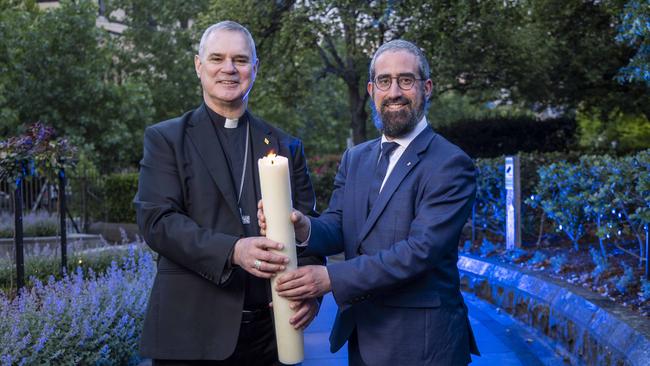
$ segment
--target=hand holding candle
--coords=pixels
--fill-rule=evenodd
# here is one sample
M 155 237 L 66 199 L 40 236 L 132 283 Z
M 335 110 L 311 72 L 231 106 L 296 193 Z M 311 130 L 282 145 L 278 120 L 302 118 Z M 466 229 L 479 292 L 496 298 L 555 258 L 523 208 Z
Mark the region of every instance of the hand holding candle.
M 265 232 L 268 239 L 284 244 L 283 249 L 276 252 L 286 255 L 289 259 L 285 269 L 290 270 L 297 268 L 297 260 L 294 229 L 290 217 L 292 210 L 291 191 L 288 158 L 272 154 L 268 156 L 258 160 L 262 199 L 264 203 L 266 224 Z M 304 341 L 302 331 L 294 329 L 289 321 L 294 313 L 288 300 L 279 296 L 275 290 L 275 278 L 271 278 L 274 319 L 278 350 L 279 361 L 286 364 L 295 364 L 301 362 L 304 358 Z

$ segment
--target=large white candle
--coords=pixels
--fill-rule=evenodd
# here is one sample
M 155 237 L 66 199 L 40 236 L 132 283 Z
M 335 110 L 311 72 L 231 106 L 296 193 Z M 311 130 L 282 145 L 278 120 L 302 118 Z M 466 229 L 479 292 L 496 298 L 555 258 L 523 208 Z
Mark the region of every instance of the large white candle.
M 285 271 L 297 268 L 297 260 L 294 229 L 290 217 L 292 209 L 291 189 L 289 171 L 288 158 L 272 154 L 258 160 L 261 190 L 266 220 L 266 238 L 284 244 L 283 250 L 278 252 L 290 258 Z M 277 276 L 271 279 L 272 295 L 275 328 L 277 341 L 279 360 L 285 364 L 294 364 L 302 362 L 304 358 L 304 342 L 302 330 L 296 330 L 289 322 L 290 317 L 295 313 L 290 309 L 288 300 L 279 296 L 274 288 Z

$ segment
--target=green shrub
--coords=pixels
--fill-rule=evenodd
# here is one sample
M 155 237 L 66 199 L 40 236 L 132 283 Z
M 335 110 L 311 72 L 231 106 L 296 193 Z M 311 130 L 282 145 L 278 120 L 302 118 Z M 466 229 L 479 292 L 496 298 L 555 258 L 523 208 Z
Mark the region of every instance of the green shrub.
M 137 192 L 138 186 L 138 173 L 120 173 L 110 175 L 105 179 L 104 186 L 104 195 L 106 202 L 108 217 L 108 222 L 136 223 L 135 209 L 132 203 L 133 198 Z
M 460 147 L 473 158 L 481 157 L 486 158 L 499 156 L 505 154 L 513 154 L 523 152 L 535 152 L 566 151 L 571 149 L 575 144 L 574 136 L 576 127 L 574 119 L 550 119 L 541 121 L 526 116 L 511 118 L 488 118 L 477 120 L 469 120 L 459 121 L 447 126 L 443 126 L 436 129 L 443 136 Z
M 328 206 L 331 195 L 333 190 L 334 178 L 337 172 L 340 160 L 340 156 L 336 155 L 322 155 L 309 158 L 309 166 L 311 173 L 311 179 L 315 191 L 317 204 L 317 210 L 320 212 L 324 211 Z
M 638 150 L 650 148 L 650 122 L 646 116 L 642 114 L 635 114 L 625 113 L 617 108 L 611 110 L 606 113 L 598 108 L 592 108 L 587 110 L 581 109 L 578 110 L 576 118 L 577 119 L 579 134 L 579 145 L 588 151 L 608 152 L 617 153 L 627 153 Z

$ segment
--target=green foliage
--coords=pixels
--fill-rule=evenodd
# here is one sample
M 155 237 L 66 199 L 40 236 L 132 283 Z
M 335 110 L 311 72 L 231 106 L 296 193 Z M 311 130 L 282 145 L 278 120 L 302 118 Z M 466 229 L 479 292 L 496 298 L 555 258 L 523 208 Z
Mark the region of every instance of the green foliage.
M 333 190 L 334 178 L 338 170 L 340 159 L 337 155 L 325 155 L 323 156 L 316 156 L 309 158 L 309 163 L 311 174 L 311 178 L 316 196 L 317 206 L 316 205 L 317 211 L 322 212 L 328 207 L 329 201 Z
M 187 2 L 174 0 L 115 0 L 106 2 L 106 13 L 110 14 L 116 10 L 121 10 L 109 16 L 110 20 L 117 21 L 127 27 L 118 39 L 117 66 L 122 75 L 127 75 L 129 79 L 143 82 L 151 93 L 151 98 L 155 114 L 144 121 L 146 124 L 175 117 L 199 105 L 201 101 L 200 85 L 194 70 L 194 55 L 196 54 L 202 30 L 193 25 L 197 15 L 206 10 L 209 1 L 205 0 Z
M 536 191 L 532 198 L 527 199 L 526 203 L 534 208 L 541 207 L 548 217 L 556 223 L 556 230 L 564 232 L 573 243 L 574 249 L 578 251 L 578 242 L 586 232 L 585 225 L 589 220 L 583 208 L 588 196 L 595 187 L 595 182 L 583 173 L 587 160 L 581 158 L 581 164 L 575 165 L 562 161 L 538 168 L 539 180 Z
M 619 80 L 634 82 L 638 81 L 644 82 L 650 87 L 650 3 L 646 0 L 632 0 L 627 2 L 621 16 L 621 23 L 618 28 L 617 41 L 634 48 L 636 52 L 627 66 L 623 67 L 619 76 Z
M 588 110 L 579 109 L 576 116 L 579 134 L 579 145 L 584 149 L 591 151 L 610 151 L 615 153 L 635 151 L 650 148 L 650 121 L 644 114 L 631 114 L 622 112 L 619 108 L 615 108 L 607 113 L 595 107 Z
M 449 91 L 431 98 L 427 118 L 434 129 L 451 126 L 458 122 L 476 120 L 521 119 L 527 118 L 534 120 L 535 116 L 531 110 L 523 106 L 519 106 L 510 104 L 498 105 L 491 103 L 480 103 L 467 94 L 463 95 L 455 91 Z
M 82 269 L 85 274 L 91 270 L 96 273 L 103 273 L 114 262 L 125 256 L 131 246 L 106 246 L 100 247 L 93 249 L 83 249 L 82 242 L 74 242 L 69 244 L 68 249 L 67 273 L 72 273 L 78 268 Z M 59 246 L 36 246 L 32 252 L 26 254 L 25 267 L 26 286 L 31 287 L 36 280 L 47 282 L 50 276 L 61 280 L 61 262 Z M 0 290 L 7 294 L 15 291 L 15 263 L 13 258 L 5 257 L 0 257 Z
M 579 158 L 574 154 L 547 153 L 543 154 L 520 154 L 520 164 L 522 207 L 522 237 L 531 239 L 543 236 L 549 225 L 540 226 L 545 220 L 544 215 L 550 219 L 555 230 L 563 232 L 571 239 L 577 249 L 581 238 L 587 235 L 594 235 L 601 239 L 618 244 L 628 243 L 631 239 L 638 243 L 640 250 L 644 242 L 644 226 L 650 218 L 650 150 L 645 150 L 634 155 L 618 158 L 606 156 L 584 156 Z M 473 217 L 475 228 L 480 231 L 489 232 L 491 236 L 505 237 L 505 196 L 503 158 L 479 159 L 475 161 L 478 170 L 477 181 L 477 193 Z
M 116 72 L 114 65 L 115 45 L 112 37 L 105 31 L 95 26 L 97 11 L 96 2 L 88 0 L 79 1 L 63 0 L 58 7 L 45 11 L 22 7 L 18 5 L 6 7 L 0 13 L 0 69 L 3 76 L 0 81 L 4 91 L 0 100 L 0 110 L 16 117 L 4 122 L 2 128 L 11 135 L 17 131 L 19 122 L 43 121 L 53 126 L 60 134 L 69 138 L 75 145 L 85 146 L 94 153 L 92 157 L 104 171 L 136 163 L 141 152 L 142 131 L 152 115 L 151 98 L 145 85 L 134 79 L 124 80 Z
M 543 120 L 527 117 L 517 117 L 515 118 L 487 118 L 480 120 L 464 120 L 436 129 L 440 134 L 460 147 L 472 157 L 493 157 L 505 154 L 511 155 L 526 152 L 549 152 L 570 150 L 574 142 L 575 120 L 564 118 Z
M 135 212 L 132 202 L 138 188 L 138 173 L 119 173 L 107 176 L 104 182 L 104 195 L 105 196 L 109 222 L 136 223 Z
M 475 201 L 474 210 L 472 217 L 474 221 L 473 223 L 479 230 L 488 231 L 501 237 L 505 237 L 505 203 L 506 193 L 504 179 L 504 159 L 476 159 L 475 163 L 478 169 L 477 180 L 477 192 Z

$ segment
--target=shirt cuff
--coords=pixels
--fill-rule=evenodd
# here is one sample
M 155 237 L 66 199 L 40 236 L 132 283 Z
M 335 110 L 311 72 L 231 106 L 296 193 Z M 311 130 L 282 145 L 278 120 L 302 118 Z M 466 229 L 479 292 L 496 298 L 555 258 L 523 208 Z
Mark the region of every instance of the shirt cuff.
M 306 240 L 305 241 L 301 243 L 297 243 L 296 246 L 301 248 L 306 247 L 308 246 L 311 235 L 311 226 L 310 224 L 308 236 Z

